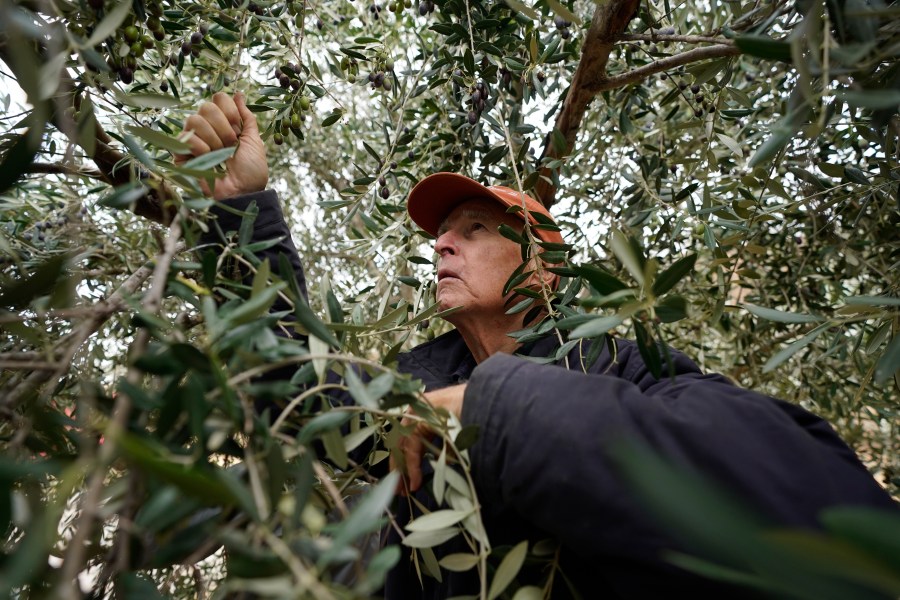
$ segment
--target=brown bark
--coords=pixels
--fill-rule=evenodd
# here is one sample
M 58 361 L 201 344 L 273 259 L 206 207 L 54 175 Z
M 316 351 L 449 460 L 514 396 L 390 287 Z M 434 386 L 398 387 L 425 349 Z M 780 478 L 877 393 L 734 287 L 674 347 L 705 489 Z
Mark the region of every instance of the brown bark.
M 555 126 L 565 139 L 565 148 L 557 148 L 549 137 L 546 143 L 542 158 L 560 158 L 571 152 L 587 108 L 596 95 L 602 91 L 619 88 L 642 80 L 652 75 L 684 64 L 712 58 L 739 54 L 739 50 L 727 40 L 706 36 L 691 36 L 689 41 L 693 43 L 716 43 L 714 46 L 699 48 L 664 58 L 634 70 L 611 77 L 607 73 L 608 60 L 615 43 L 620 40 L 669 39 L 673 41 L 687 41 L 684 36 L 655 36 L 623 33 L 635 14 L 640 0 L 611 0 L 598 4 L 592 17 L 591 25 L 584 41 L 581 58 L 571 83 Z M 554 172 L 544 167 L 535 188 L 536 197 L 547 207 L 552 206 L 555 200 Z
M 95 144 L 91 152 L 81 144 L 77 134 L 77 129 L 71 119 L 66 113 L 66 108 L 71 107 L 78 111 L 87 109 L 83 104 L 83 98 L 71 76 L 65 68 L 62 72 L 57 95 L 45 105 L 50 122 L 74 144 L 82 148 L 86 154 L 96 165 L 101 179 L 114 186 L 129 183 L 133 178 L 131 170 L 127 165 L 126 156 L 113 146 L 113 141 L 95 118 Z M 165 200 L 172 197 L 172 191 L 167 183 L 154 175 L 141 173 L 149 192 L 136 201 L 134 208 L 136 214 L 160 223 L 169 224 L 175 211 L 166 206 Z M 15 65 L 11 58 L 7 40 L 0 39 L 0 60 L 7 64 L 12 72 L 16 72 Z M 37 55 L 43 57 L 47 53 L 47 48 L 35 46 L 34 50 Z

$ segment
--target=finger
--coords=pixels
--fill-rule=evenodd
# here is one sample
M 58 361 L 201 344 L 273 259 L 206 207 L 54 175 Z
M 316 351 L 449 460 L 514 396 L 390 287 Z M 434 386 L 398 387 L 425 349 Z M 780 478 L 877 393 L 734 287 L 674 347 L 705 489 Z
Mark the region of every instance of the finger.
M 192 156 L 198 156 L 210 152 L 211 150 L 210 146 L 199 137 L 194 130 L 190 130 L 186 127 L 185 131 L 191 131 L 192 134 L 187 137 L 184 141 L 189 146 L 190 150 L 189 154 L 176 156 L 176 162 L 181 163 L 185 162 Z M 188 122 L 190 122 L 191 117 L 188 117 Z
M 242 93 L 235 94 L 235 101 L 238 112 L 242 121 L 242 130 L 241 137 L 250 136 L 258 136 L 259 134 L 257 122 L 255 115 L 247 108 L 245 95 Z
M 200 139 L 211 150 L 217 150 L 223 147 L 222 141 L 209 122 L 202 116 L 196 114 L 189 116 L 186 120 L 186 129 L 193 131 L 194 135 L 192 139 Z
M 416 492 L 421 486 L 423 477 L 422 474 L 422 461 L 424 454 L 424 445 L 422 436 L 415 434 L 407 438 L 407 442 L 402 448 L 404 454 L 406 465 L 406 472 L 408 480 L 408 488 L 410 492 Z
M 216 104 L 207 102 L 201 105 L 199 112 L 207 121 L 221 141 L 223 147 L 229 147 L 236 144 L 238 136 L 222 109 Z
M 236 136 L 240 136 L 241 132 L 241 116 L 234 99 L 229 95 L 223 92 L 218 92 L 213 95 L 212 99 L 215 104 L 222 112 Z
M 389 471 L 392 472 L 399 469 L 401 471 L 399 480 L 395 489 L 395 493 L 402 496 L 407 496 L 409 492 L 407 482 L 406 476 L 402 471 L 395 458 L 395 453 L 391 452 L 389 459 Z M 398 449 L 402 446 L 403 440 L 401 439 Z

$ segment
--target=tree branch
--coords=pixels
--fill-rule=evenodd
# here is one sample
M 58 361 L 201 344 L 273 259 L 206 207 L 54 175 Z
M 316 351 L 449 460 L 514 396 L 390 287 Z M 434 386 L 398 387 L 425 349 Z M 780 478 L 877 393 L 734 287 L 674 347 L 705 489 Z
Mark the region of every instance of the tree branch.
M 565 140 L 565 148 L 557 148 L 548 136 L 541 159 L 559 158 L 568 154 L 573 147 L 588 105 L 598 93 L 636 83 L 654 74 L 702 60 L 741 54 L 729 39 L 703 36 L 648 34 L 623 34 L 639 4 L 639 0 L 611 0 L 596 7 L 582 50 L 582 55 L 554 128 L 562 134 Z M 668 41 L 699 44 L 716 44 L 708 47 L 697 48 L 657 60 L 652 63 L 609 78 L 607 71 L 609 56 L 617 41 Z M 556 172 L 544 167 L 534 190 L 538 198 L 547 207 L 553 206 L 555 199 Z
M 59 174 L 80 176 L 93 178 L 108 182 L 108 178 L 98 170 L 70 166 L 62 163 L 33 163 L 25 170 L 29 173 L 42 174 Z
M 695 44 L 705 43 L 720 44 L 728 44 L 733 45 L 732 41 L 726 38 L 711 36 L 685 35 L 671 34 L 652 34 L 623 34 L 619 37 L 619 41 L 635 41 L 642 42 L 647 41 L 655 43 L 664 42 L 677 42 Z
M 611 0 L 597 5 L 582 48 L 582 56 L 572 80 L 561 111 L 554 126 L 562 133 L 566 141 L 566 148 L 559 152 L 548 138 L 542 158 L 557 158 L 567 153 L 572 146 L 587 107 L 597 92 L 590 90 L 600 85 L 606 78 L 606 70 L 610 54 L 617 40 L 634 15 L 640 0 Z M 553 174 L 549 169 L 543 168 L 535 190 L 537 197 L 545 206 L 550 207 L 554 202 L 555 188 L 552 182 Z
M 45 103 L 49 111 L 49 121 L 73 144 L 82 148 L 87 156 L 97 165 L 101 179 L 114 186 L 130 183 L 133 177 L 130 169 L 121 167 L 126 156 L 114 147 L 112 139 L 94 116 L 94 148 L 87 147 L 80 138 L 76 125 L 66 113 L 66 106 L 73 106 L 76 111 L 89 110 L 84 104 L 82 94 L 77 91 L 78 87 L 74 78 L 69 74 L 68 69 L 62 69 L 58 90 L 52 102 Z M 174 213 L 166 207 L 166 201 L 174 195 L 168 183 L 153 174 L 149 174 L 144 182 L 150 191 L 136 201 L 134 212 L 138 215 L 163 224 L 170 224 Z M 18 77 L 7 39 L 0 39 L 0 60 L 7 64 L 16 77 Z M 35 44 L 34 53 L 46 63 L 48 48 L 42 44 Z
M 718 45 L 702 48 L 698 48 L 658 60 L 628 72 L 608 78 L 592 90 L 596 93 L 625 86 L 642 80 L 654 74 L 670 70 L 679 66 L 707 59 L 738 55 L 742 52 L 734 45 Z

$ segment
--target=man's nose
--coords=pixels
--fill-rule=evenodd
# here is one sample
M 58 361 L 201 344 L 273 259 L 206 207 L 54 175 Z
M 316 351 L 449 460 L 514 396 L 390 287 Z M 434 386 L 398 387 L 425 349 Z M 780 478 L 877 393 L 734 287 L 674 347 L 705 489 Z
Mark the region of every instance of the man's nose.
M 450 229 L 439 236 L 435 242 L 435 252 L 440 256 L 447 254 L 457 254 L 457 242 L 456 237 Z

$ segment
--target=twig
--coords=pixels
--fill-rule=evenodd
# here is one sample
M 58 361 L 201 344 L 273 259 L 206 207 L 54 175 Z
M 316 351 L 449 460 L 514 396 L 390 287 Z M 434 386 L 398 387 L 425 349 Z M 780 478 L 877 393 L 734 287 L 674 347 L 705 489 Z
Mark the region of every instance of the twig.
M 63 366 L 58 363 L 54 363 L 39 361 L 26 361 L 4 360 L 0 360 L 0 369 L 21 370 L 52 371 L 58 370 Z
M 59 581 L 64 585 L 73 586 L 67 589 L 71 598 L 80 598 L 81 593 L 77 588 L 77 574 L 83 567 L 86 542 L 93 528 L 93 517 L 98 506 L 106 474 L 106 468 L 116 457 L 118 450 L 117 439 L 120 433 L 125 431 L 131 408 L 131 398 L 123 389 L 116 396 L 112 418 L 106 428 L 105 443 L 101 446 L 95 469 L 91 475 L 79 507 L 79 516 L 66 552 Z M 157 313 L 166 285 L 167 277 L 172 260 L 180 245 L 184 212 L 172 221 L 164 250 L 157 258 L 152 274 L 151 285 L 141 305 L 149 312 Z M 117 530 L 115 543 L 118 558 L 117 569 L 130 560 L 126 528 L 122 526 Z M 129 354 L 133 357 L 142 355 L 150 337 L 149 330 L 143 327 L 136 335 Z M 127 377 L 128 383 L 137 384 L 141 376 L 138 368 L 130 367 Z M 128 519 L 132 515 L 120 515 Z
M 685 35 L 680 35 L 674 34 L 670 35 L 652 34 L 622 34 L 618 39 L 621 41 L 641 41 L 662 42 L 679 42 L 695 44 L 705 43 L 720 44 L 734 44 L 730 39 L 711 36 Z
M 96 332 L 105 321 L 124 304 L 125 298 L 133 294 L 146 280 L 152 272 L 151 266 L 145 265 L 133 273 L 105 302 L 105 308 L 98 308 L 91 317 L 70 334 L 58 342 L 53 352 L 54 357 L 58 355 L 60 368 L 56 372 L 38 371 L 34 372 L 23 380 L 9 386 L 10 391 L 6 396 L 0 397 L 0 407 L 14 408 L 21 400 L 40 386 L 50 380 L 57 380 L 63 376 L 69 367 L 76 352 L 87 339 Z

